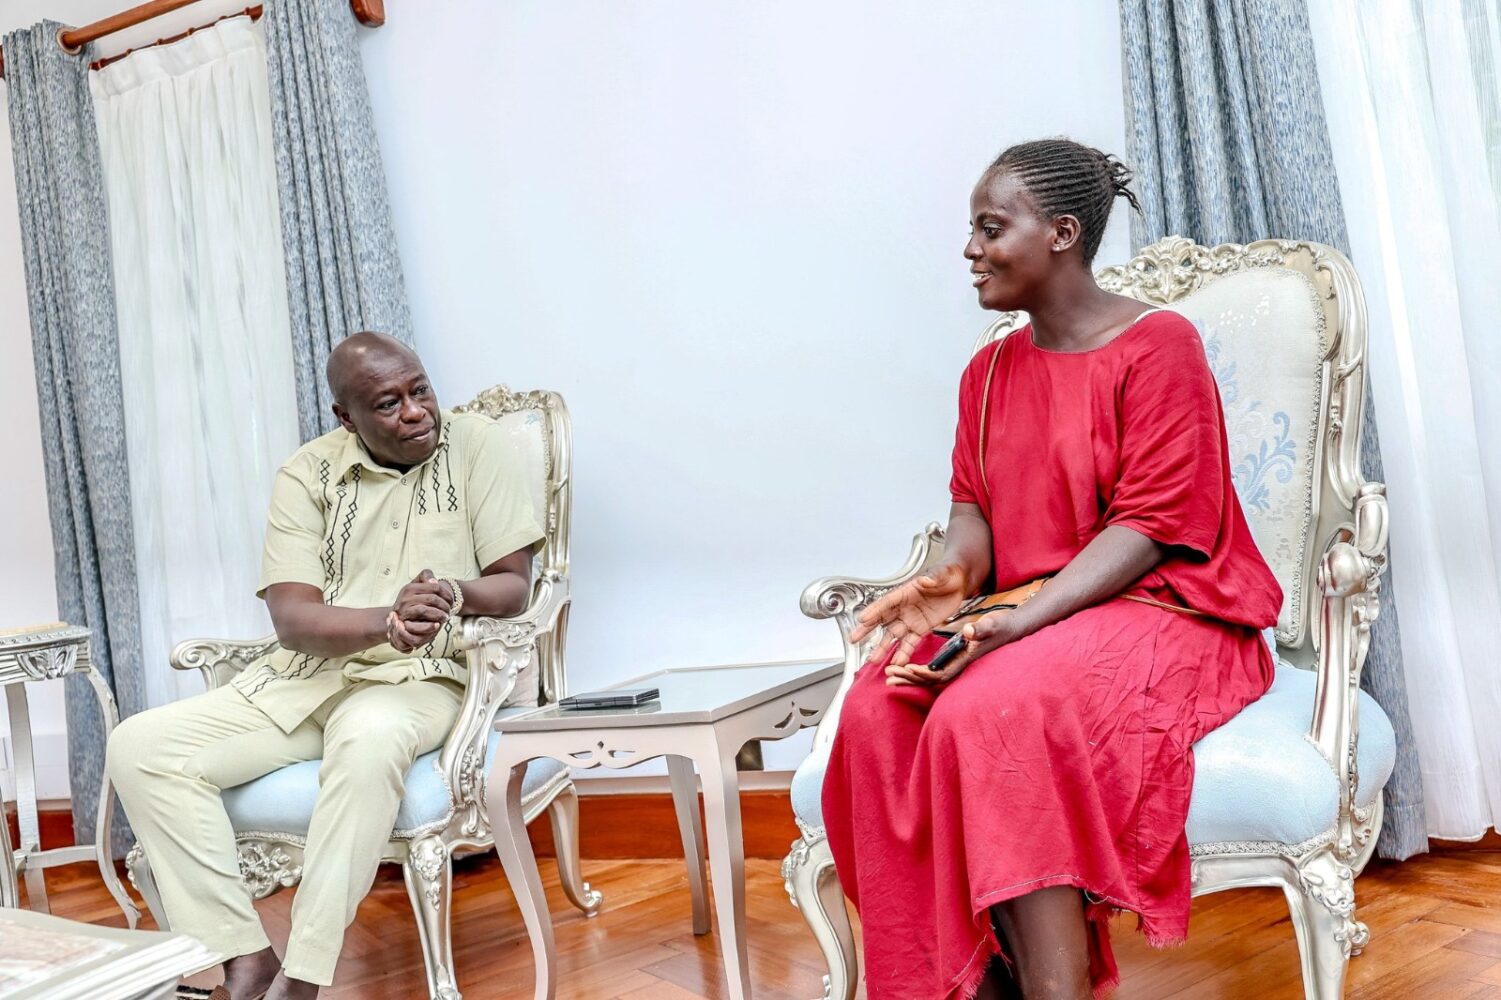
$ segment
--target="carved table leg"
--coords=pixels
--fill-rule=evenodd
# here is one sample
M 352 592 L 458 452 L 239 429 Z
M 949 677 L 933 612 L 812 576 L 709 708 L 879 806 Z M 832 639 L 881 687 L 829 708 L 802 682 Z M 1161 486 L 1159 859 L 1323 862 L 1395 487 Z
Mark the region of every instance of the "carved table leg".
M 27 695 L 24 684 L 13 684 L 5 688 L 11 733 L 16 759 L 16 806 L 20 839 L 16 849 L 24 876 L 30 908 L 45 913 L 50 912 L 43 867 L 31 859 L 41 851 L 35 782 L 35 765 Z
M 695 935 L 705 935 L 711 931 L 711 919 L 708 905 L 704 839 L 699 816 L 699 799 L 693 764 L 689 759 L 676 755 L 667 755 L 667 760 L 674 803 L 687 866 L 692 902 L 692 926 Z
M 573 905 L 588 917 L 597 916 L 602 903 L 602 893 L 594 889 L 583 879 L 580 856 L 580 843 L 578 797 L 576 789 L 571 782 L 555 796 L 547 808 L 551 824 L 560 879 L 565 894 Z
M 719 925 L 720 947 L 728 980 L 730 1000 L 750 1000 L 752 994 L 746 941 L 744 851 L 736 757 L 740 746 L 727 746 L 710 727 L 701 742 L 703 749 L 695 758 L 702 781 L 708 846 L 712 869 L 712 883 Z
M 19 906 L 19 889 L 16 868 L 16 853 L 9 834 L 9 824 L 0 815 L 0 908 L 14 908 Z
M 556 958 L 552 924 L 534 853 L 525 826 L 521 797 L 526 761 L 511 765 L 507 770 L 499 759 L 492 765 L 489 815 L 495 848 L 514 893 L 532 944 L 536 973 L 535 1000 L 554 1000 L 556 993 Z M 492 778 L 505 776 L 504 794 L 497 796 Z

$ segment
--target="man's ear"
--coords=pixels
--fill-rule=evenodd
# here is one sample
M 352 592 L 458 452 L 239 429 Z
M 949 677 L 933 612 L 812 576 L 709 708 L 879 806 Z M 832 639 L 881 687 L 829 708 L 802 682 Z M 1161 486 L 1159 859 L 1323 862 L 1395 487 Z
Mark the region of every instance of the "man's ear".
M 1054 252 L 1064 252 L 1077 245 L 1082 234 L 1082 228 L 1076 216 L 1066 214 L 1056 217 L 1053 221 L 1054 230 L 1052 248 Z
M 332 404 L 332 412 L 343 428 L 350 433 L 357 433 L 354 425 L 347 411 L 336 402 Z

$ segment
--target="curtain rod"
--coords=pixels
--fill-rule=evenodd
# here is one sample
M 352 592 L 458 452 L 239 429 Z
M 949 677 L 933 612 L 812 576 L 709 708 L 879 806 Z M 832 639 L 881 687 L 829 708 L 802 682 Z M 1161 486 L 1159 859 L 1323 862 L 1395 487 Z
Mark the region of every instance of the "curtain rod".
M 253 23 L 263 15 L 263 6 L 258 4 L 240 11 L 228 13 L 207 24 L 188 28 L 179 34 L 159 39 L 153 42 L 127 49 L 115 55 L 99 59 L 90 64 L 90 69 L 97 71 L 111 64 L 122 60 L 139 51 L 154 47 L 165 46 L 187 38 L 194 34 L 213 28 L 223 21 L 237 17 L 249 17 Z
M 80 28 L 65 30 L 59 34 L 59 43 L 67 51 L 76 52 L 89 43 L 199 1 L 197 0 L 150 0 L 137 6 Z M 377 27 L 385 23 L 384 0 L 350 0 L 352 11 L 361 23 L 371 27 Z M 0 79 L 4 76 L 3 51 L 0 51 Z

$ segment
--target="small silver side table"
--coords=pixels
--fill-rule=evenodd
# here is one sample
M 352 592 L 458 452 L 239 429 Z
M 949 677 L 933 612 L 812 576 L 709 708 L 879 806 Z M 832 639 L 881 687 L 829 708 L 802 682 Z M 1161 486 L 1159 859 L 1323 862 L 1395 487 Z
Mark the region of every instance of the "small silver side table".
M 18 876 L 24 874 L 30 907 L 45 912 L 49 910 L 43 870 L 50 867 L 95 859 L 108 890 L 121 908 L 131 929 L 135 927 L 140 913 L 124 889 L 114 867 L 109 848 L 113 808 L 112 788 L 106 774 L 102 779 L 97 810 L 95 843 L 41 850 L 32 739 L 25 683 L 61 678 L 74 673 L 84 673 L 93 688 L 102 713 L 106 740 L 119 719 L 111 690 L 90 663 L 88 628 L 57 623 L 48 626 L 0 633 L 0 686 L 5 690 L 12 740 L 16 750 L 17 815 L 21 842 L 18 848 L 12 848 L 6 823 L 0 822 L 0 908 L 19 906 Z
M 23 910 L 0 910 L 0 996 L 9 1000 L 172 1000 L 179 978 L 215 964 L 221 959 L 189 935 L 107 928 Z
M 665 755 L 691 886 L 694 934 L 707 934 L 711 930 L 704 863 L 705 839 L 699 825 L 695 765 L 702 784 L 708 848 L 723 956 L 732 1000 L 749 1000 L 751 993 L 745 925 L 744 853 L 736 756 L 749 740 L 780 740 L 820 721 L 842 678 L 843 662 L 804 661 L 657 671 L 613 686 L 617 688 L 658 687 L 660 702 L 621 711 L 561 711 L 553 705 L 496 721 L 502 735 L 489 770 L 490 819 L 497 851 L 528 930 L 535 958 L 537 1000 L 554 1000 L 557 994 L 555 949 L 551 922 L 537 866 L 524 823 L 520 800 L 526 762 L 548 756 L 574 768 L 625 768 Z

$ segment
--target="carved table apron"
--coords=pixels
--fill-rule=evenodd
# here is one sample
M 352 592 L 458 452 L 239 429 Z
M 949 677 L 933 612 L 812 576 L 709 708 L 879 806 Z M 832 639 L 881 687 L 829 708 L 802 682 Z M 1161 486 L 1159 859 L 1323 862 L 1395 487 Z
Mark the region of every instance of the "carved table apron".
M 749 1000 L 751 994 L 745 926 L 744 858 L 736 756 L 749 740 L 779 740 L 819 721 L 839 686 L 844 665 L 823 660 L 661 671 L 618 684 L 615 688 L 659 687 L 662 700 L 636 709 L 596 711 L 560 711 L 555 705 L 496 721 L 502 736 L 490 768 L 488 788 L 499 794 L 487 799 L 496 848 L 529 932 L 536 964 L 536 1000 L 554 1000 L 557 988 L 552 927 L 536 862 L 524 825 L 520 800 L 527 761 L 548 756 L 574 768 L 624 768 L 665 755 L 691 884 L 693 932 L 702 936 L 711 930 L 705 871 L 705 838 L 699 824 L 694 768 L 701 779 L 714 898 L 722 939 L 721 948 L 732 1000 Z
M 0 634 L 0 687 L 4 687 L 8 708 L 11 736 L 16 752 L 17 813 L 21 844 L 13 849 L 6 823 L 0 823 L 0 907 L 19 906 L 18 878 L 24 874 L 30 908 L 49 911 L 43 872 L 45 868 L 95 859 L 108 890 L 122 908 L 131 929 L 140 915 L 124 889 L 114 867 L 109 848 L 113 806 L 112 790 L 107 774 L 102 778 L 97 808 L 95 843 L 41 850 L 35 779 L 35 766 L 25 683 L 61 678 L 78 672 L 86 676 L 100 705 L 106 742 L 119 718 L 111 691 L 90 661 L 88 628 L 60 624 L 50 627 Z

